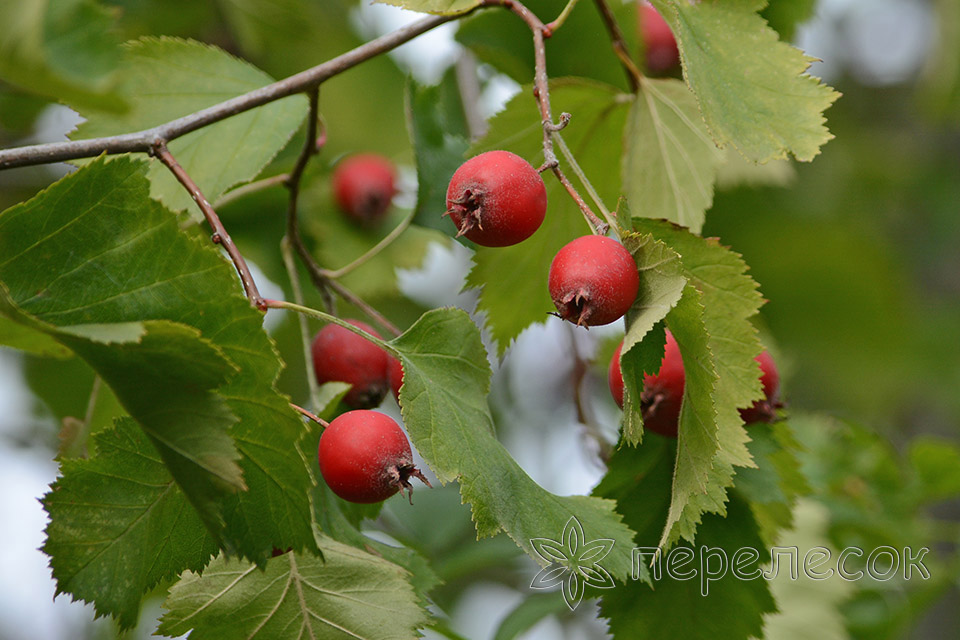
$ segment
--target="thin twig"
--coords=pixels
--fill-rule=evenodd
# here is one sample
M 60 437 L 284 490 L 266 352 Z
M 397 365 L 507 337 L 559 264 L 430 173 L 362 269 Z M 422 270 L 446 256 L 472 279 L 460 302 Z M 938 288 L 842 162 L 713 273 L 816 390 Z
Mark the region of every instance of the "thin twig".
M 639 89 L 643 75 L 631 57 L 622 33 L 606 0 L 594 0 L 597 8 L 610 35 L 612 45 L 614 52 L 620 61 L 626 75 L 632 93 L 636 93 Z
M 551 167 L 554 174 L 576 203 L 587 220 L 595 234 L 600 235 L 605 235 L 609 229 L 609 225 L 594 214 L 587 203 L 583 199 L 569 180 L 559 167 L 559 164 Z
M 583 393 L 584 380 L 588 371 L 588 362 L 581 356 L 577 341 L 577 335 L 576 328 L 571 323 L 565 323 L 574 360 L 571 374 L 573 389 L 573 398 L 578 420 L 585 427 L 587 434 L 595 441 L 599 458 L 604 465 L 608 464 L 613 452 L 613 446 L 604 436 L 600 428 L 591 417 L 588 405 L 589 395 Z
M 314 89 L 309 94 L 309 110 L 305 142 L 294 166 L 285 184 L 289 192 L 286 226 L 286 238 L 307 268 L 313 283 L 318 290 L 326 309 L 332 313 L 334 306 L 329 285 L 329 279 L 314 259 L 305 245 L 300 234 L 297 209 L 301 178 L 311 157 L 317 153 L 322 141 L 317 141 L 317 130 L 319 119 L 319 89 Z M 323 136 L 325 142 L 325 130 Z
M 381 252 L 400 236 L 410 225 L 415 215 L 416 211 L 412 210 L 400 223 L 397 227 L 366 252 L 345 266 L 335 270 L 324 270 L 328 278 L 335 279 L 343 276 L 358 268 Z
M 0 150 L 0 170 L 10 168 L 57 162 L 106 154 L 137 152 L 150 153 L 157 139 L 167 143 L 189 133 L 251 109 L 315 88 L 328 79 L 380 54 L 389 51 L 434 28 L 467 15 L 468 11 L 454 15 L 434 15 L 410 24 L 309 69 L 274 83 L 152 128 L 115 136 L 27 146 Z
M 218 198 L 214 203 L 215 208 L 219 209 L 229 204 L 246 196 L 274 186 L 284 184 L 289 178 L 289 174 L 279 174 L 249 183 L 232 190 Z
M 569 164 L 585 189 L 611 228 L 617 229 L 618 226 L 614 217 L 604 203 L 590 181 L 587 177 L 561 135 L 555 132 L 554 138 L 561 153 Z
M 262 299 L 247 265 L 243 257 L 233 242 L 214 209 L 203 195 L 199 188 L 193 180 L 180 165 L 168 149 L 164 140 L 155 140 L 151 148 L 151 153 L 161 161 L 173 174 L 189 193 L 200 209 L 213 232 L 211 239 L 214 243 L 222 245 L 233 262 L 239 274 L 245 292 L 252 305 L 262 310 Z
M 289 403 L 291 407 L 298 412 L 309 419 L 319 424 L 325 428 L 329 427 L 329 423 L 313 413 L 293 403 Z
M 357 307 L 383 328 L 393 335 L 398 336 L 403 332 L 372 306 L 336 280 L 329 280 L 328 284 L 341 298 Z
M 317 381 L 313 363 L 310 334 L 306 316 L 301 314 L 297 316 L 301 337 L 311 405 L 314 409 L 319 410 L 320 406 L 319 386 Z M 303 294 L 297 269 L 290 246 L 289 238 L 285 236 L 281 241 L 281 253 L 291 285 L 295 302 L 300 305 L 304 304 Z
M 362 337 L 372 343 L 384 349 L 394 356 L 399 357 L 399 352 L 386 341 L 371 334 L 345 320 L 328 313 L 300 305 L 281 300 L 263 299 L 264 307 L 268 309 L 286 309 L 312 317 L 319 320 L 337 325 Z
M 479 107 L 481 100 L 481 93 L 479 81 L 477 74 L 477 60 L 469 50 L 464 49 L 458 57 L 455 66 L 455 73 L 467 126 L 471 140 L 477 140 L 483 137 L 487 132 L 489 125 L 480 112 Z
M 567 4 L 556 19 L 545 25 L 545 37 L 550 38 L 556 30 L 561 27 L 577 4 L 579 0 L 568 0 Z

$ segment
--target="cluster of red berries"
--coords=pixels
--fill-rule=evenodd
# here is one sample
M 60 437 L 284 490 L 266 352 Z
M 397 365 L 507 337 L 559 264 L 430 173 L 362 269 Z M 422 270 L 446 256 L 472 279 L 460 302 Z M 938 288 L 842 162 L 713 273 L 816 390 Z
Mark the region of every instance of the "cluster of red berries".
M 533 235 L 544 220 L 547 204 L 546 189 L 538 171 L 522 158 L 508 151 L 497 150 L 480 154 L 467 161 L 454 173 L 447 190 L 447 214 L 459 228 L 457 234 L 483 246 L 499 247 L 517 244 Z M 639 277 L 634 259 L 621 243 L 606 237 L 593 235 L 577 238 L 562 248 L 556 255 L 549 270 L 548 287 L 559 317 L 582 326 L 595 326 L 611 323 L 623 316 L 633 303 L 639 288 Z
M 341 326 L 330 323 L 316 334 L 311 347 L 316 378 L 320 384 L 333 381 L 345 382 L 352 386 L 342 401 L 353 409 L 339 416 L 330 423 L 321 436 L 318 449 L 318 461 L 323 478 L 336 495 L 351 502 L 364 503 L 380 502 L 398 492 L 413 491 L 408 478 L 416 477 L 429 486 L 429 482 L 414 464 L 410 445 L 400 426 L 389 416 L 369 409 L 380 404 L 389 388 L 397 399 L 403 379 L 402 363 L 377 345 Z M 374 329 L 361 321 L 347 320 L 350 324 L 376 337 L 380 337 Z
M 640 399 L 645 428 L 668 437 L 678 437 L 679 417 L 685 382 L 684 368 L 679 347 L 671 332 L 667 330 L 664 356 L 659 370 L 656 374 L 644 376 L 644 384 Z M 751 407 L 740 409 L 740 416 L 746 423 L 775 421 L 776 415 L 775 410 L 783 405 L 779 402 L 779 373 L 769 353 L 765 350 L 755 358 L 761 369 L 761 383 L 765 398 L 755 402 Z M 623 408 L 624 384 L 620 363 L 620 356 L 623 345 L 621 341 L 611 360 L 608 372 L 608 383 L 612 396 L 619 406 Z

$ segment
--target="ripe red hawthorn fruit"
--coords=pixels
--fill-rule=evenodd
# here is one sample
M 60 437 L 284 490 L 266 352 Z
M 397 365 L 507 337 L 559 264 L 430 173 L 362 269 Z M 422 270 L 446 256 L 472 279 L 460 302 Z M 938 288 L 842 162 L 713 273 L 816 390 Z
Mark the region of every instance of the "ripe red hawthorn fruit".
M 332 182 L 335 199 L 340 208 L 351 218 L 365 224 L 371 224 L 380 220 L 388 209 L 395 192 L 395 170 L 391 161 L 377 154 L 358 154 L 349 157 L 338 164 L 332 176 Z
M 636 264 L 630 253 L 618 241 L 602 236 L 592 235 L 578 238 L 561 248 L 554 258 L 549 271 L 548 287 L 559 317 L 581 326 L 597 326 L 611 323 L 624 315 L 633 303 L 639 290 L 639 277 Z
M 391 390 L 396 401 L 399 402 L 399 392 L 403 382 L 404 373 L 401 362 L 399 359 L 391 357 L 388 364 L 388 380 Z
M 649 70 L 655 72 L 664 72 L 676 66 L 679 62 L 679 53 L 675 37 L 667 23 L 657 10 L 647 2 L 641 2 L 638 11 L 638 25 L 645 52 L 646 65 Z
M 344 402 L 352 408 L 363 409 L 377 406 L 382 400 L 387 391 L 388 355 L 383 349 L 362 337 L 338 325 L 329 324 L 318 332 L 312 343 L 311 349 L 317 381 L 321 384 L 333 381 L 345 382 L 353 385 L 344 398 Z M 346 320 L 351 324 L 378 338 L 379 334 L 367 324 L 356 320 Z
M 667 330 L 664 356 L 657 374 L 644 376 L 644 386 L 641 396 L 641 410 L 645 428 L 664 436 L 677 438 L 679 417 L 685 381 L 682 359 L 678 345 L 671 332 Z M 619 362 L 622 346 L 622 341 L 612 358 L 608 373 L 608 382 L 611 393 L 619 406 L 623 407 L 624 384 Z
M 322 476 L 333 492 L 344 500 L 356 503 L 373 503 L 382 501 L 398 492 L 409 491 L 411 503 L 413 490 L 408 478 L 416 477 L 429 487 L 429 481 L 414 465 L 409 442 L 397 423 L 387 415 L 370 410 L 356 410 L 342 414 L 331 422 L 321 435 L 318 450 L 318 461 Z
M 749 408 L 740 410 L 740 415 L 746 424 L 757 422 L 773 422 L 776 418 L 775 410 L 783 406 L 779 399 L 779 391 L 780 375 L 773 360 L 768 352 L 765 350 L 754 359 L 759 363 L 762 372 L 761 379 L 762 389 L 766 398 L 757 401 Z
M 480 154 L 464 162 L 453 175 L 447 190 L 447 210 L 445 215 L 449 215 L 458 229 L 457 237 L 463 235 L 477 244 L 490 247 L 500 247 L 516 244 L 531 236 L 539 228 L 545 217 L 547 198 L 544 183 L 537 170 L 521 157 L 508 151 L 496 150 Z

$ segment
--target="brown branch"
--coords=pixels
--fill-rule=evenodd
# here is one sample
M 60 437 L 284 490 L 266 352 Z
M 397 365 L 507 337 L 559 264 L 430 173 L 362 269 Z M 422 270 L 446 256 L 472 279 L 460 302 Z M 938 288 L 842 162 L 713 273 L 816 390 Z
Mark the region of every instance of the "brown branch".
M 289 403 L 291 407 L 298 412 L 309 419 L 319 424 L 325 428 L 329 427 L 329 423 L 311 412 L 293 403 Z
M 180 165 L 167 148 L 165 141 L 156 139 L 151 147 L 151 154 L 160 160 L 173 174 L 189 193 L 200 209 L 213 232 L 211 239 L 214 243 L 222 245 L 233 262 L 239 274 L 245 292 L 252 305 L 263 311 L 263 301 L 245 261 L 220 220 L 217 214 L 193 180 Z
M 10 168 L 57 162 L 101 155 L 134 152 L 150 153 L 157 139 L 167 143 L 184 135 L 232 116 L 295 94 L 312 90 L 328 79 L 380 54 L 391 50 L 436 27 L 464 16 L 467 12 L 455 15 L 430 16 L 380 37 L 319 65 L 279 81 L 196 112 L 149 129 L 115 136 L 37 145 L 0 150 L 0 170 Z
M 639 90 L 642 73 L 632 59 L 628 50 L 622 33 L 606 0 L 594 0 L 598 10 L 609 33 L 614 52 L 620 61 L 626 75 L 632 94 Z
M 309 111 L 305 141 L 294 167 L 291 171 L 285 185 L 289 191 L 286 230 L 286 236 L 291 245 L 307 268 L 313 283 L 321 295 L 325 309 L 329 312 L 333 312 L 334 306 L 329 286 L 330 279 L 316 262 L 303 242 L 299 229 L 297 209 L 301 178 L 311 157 L 317 153 L 322 142 L 317 140 L 317 130 L 319 119 L 319 88 L 309 92 Z M 325 140 L 325 130 L 321 139 Z

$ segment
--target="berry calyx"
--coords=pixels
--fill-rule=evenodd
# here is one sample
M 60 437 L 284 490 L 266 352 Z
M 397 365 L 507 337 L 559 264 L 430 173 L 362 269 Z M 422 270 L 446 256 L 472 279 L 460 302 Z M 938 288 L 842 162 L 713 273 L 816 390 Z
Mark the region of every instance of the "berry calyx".
M 664 436 L 676 438 L 678 433 L 680 408 L 682 402 L 685 380 L 683 365 L 679 347 L 671 332 L 667 330 L 664 356 L 659 371 L 653 375 L 646 374 L 640 400 L 641 410 L 645 428 Z M 612 358 L 608 373 L 608 384 L 612 395 L 619 406 L 623 408 L 624 384 L 619 361 L 623 344 L 622 341 Z
M 393 163 L 386 158 L 377 154 L 359 154 L 349 157 L 339 163 L 334 171 L 332 178 L 334 197 L 340 209 L 350 217 L 364 224 L 371 224 L 380 220 L 388 209 L 395 192 L 395 171 Z
M 667 22 L 655 8 L 647 2 L 642 2 L 638 9 L 638 26 L 644 46 L 646 65 L 647 69 L 654 72 L 663 72 L 671 69 L 679 63 L 679 53 L 676 39 Z
M 581 326 L 597 326 L 611 323 L 623 316 L 629 310 L 637 295 L 640 283 L 636 264 L 630 253 L 618 241 L 602 236 L 592 235 L 578 238 L 561 248 L 554 258 L 550 267 L 548 281 L 549 291 L 559 317 Z
M 388 364 L 388 381 L 395 400 L 399 403 L 399 392 L 403 383 L 404 373 L 401 362 L 399 359 L 391 357 Z
M 312 342 L 311 350 L 317 381 L 321 384 L 334 381 L 350 383 L 352 387 L 344 397 L 344 403 L 353 408 L 364 409 L 379 405 L 387 391 L 387 377 L 388 355 L 383 349 L 362 337 L 338 325 L 330 324 L 319 331 Z M 379 334 L 367 324 L 356 320 L 346 320 L 351 324 L 378 338 Z
M 344 500 L 356 503 L 373 503 L 382 501 L 398 492 L 408 491 L 411 504 L 413 488 L 408 479 L 416 477 L 429 487 L 429 482 L 414 464 L 409 442 L 397 423 L 387 415 L 370 410 L 356 410 L 342 414 L 332 421 L 322 434 L 318 445 L 318 462 L 322 476 L 333 492 Z
M 496 150 L 480 154 L 468 160 L 456 170 L 447 188 L 447 212 L 458 229 L 457 237 L 464 236 L 477 244 L 490 247 L 498 247 L 516 244 L 531 236 L 540 226 L 545 216 L 547 201 L 545 185 L 537 170 L 521 157 L 508 151 Z
M 755 358 L 761 369 L 761 376 L 760 380 L 765 398 L 754 402 L 750 408 L 740 410 L 740 415 L 745 423 L 764 422 L 772 422 L 776 420 L 776 410 L 784 405 L 779 399 L 780 376 L 775 364 L 768 351 L 765 350 Z

